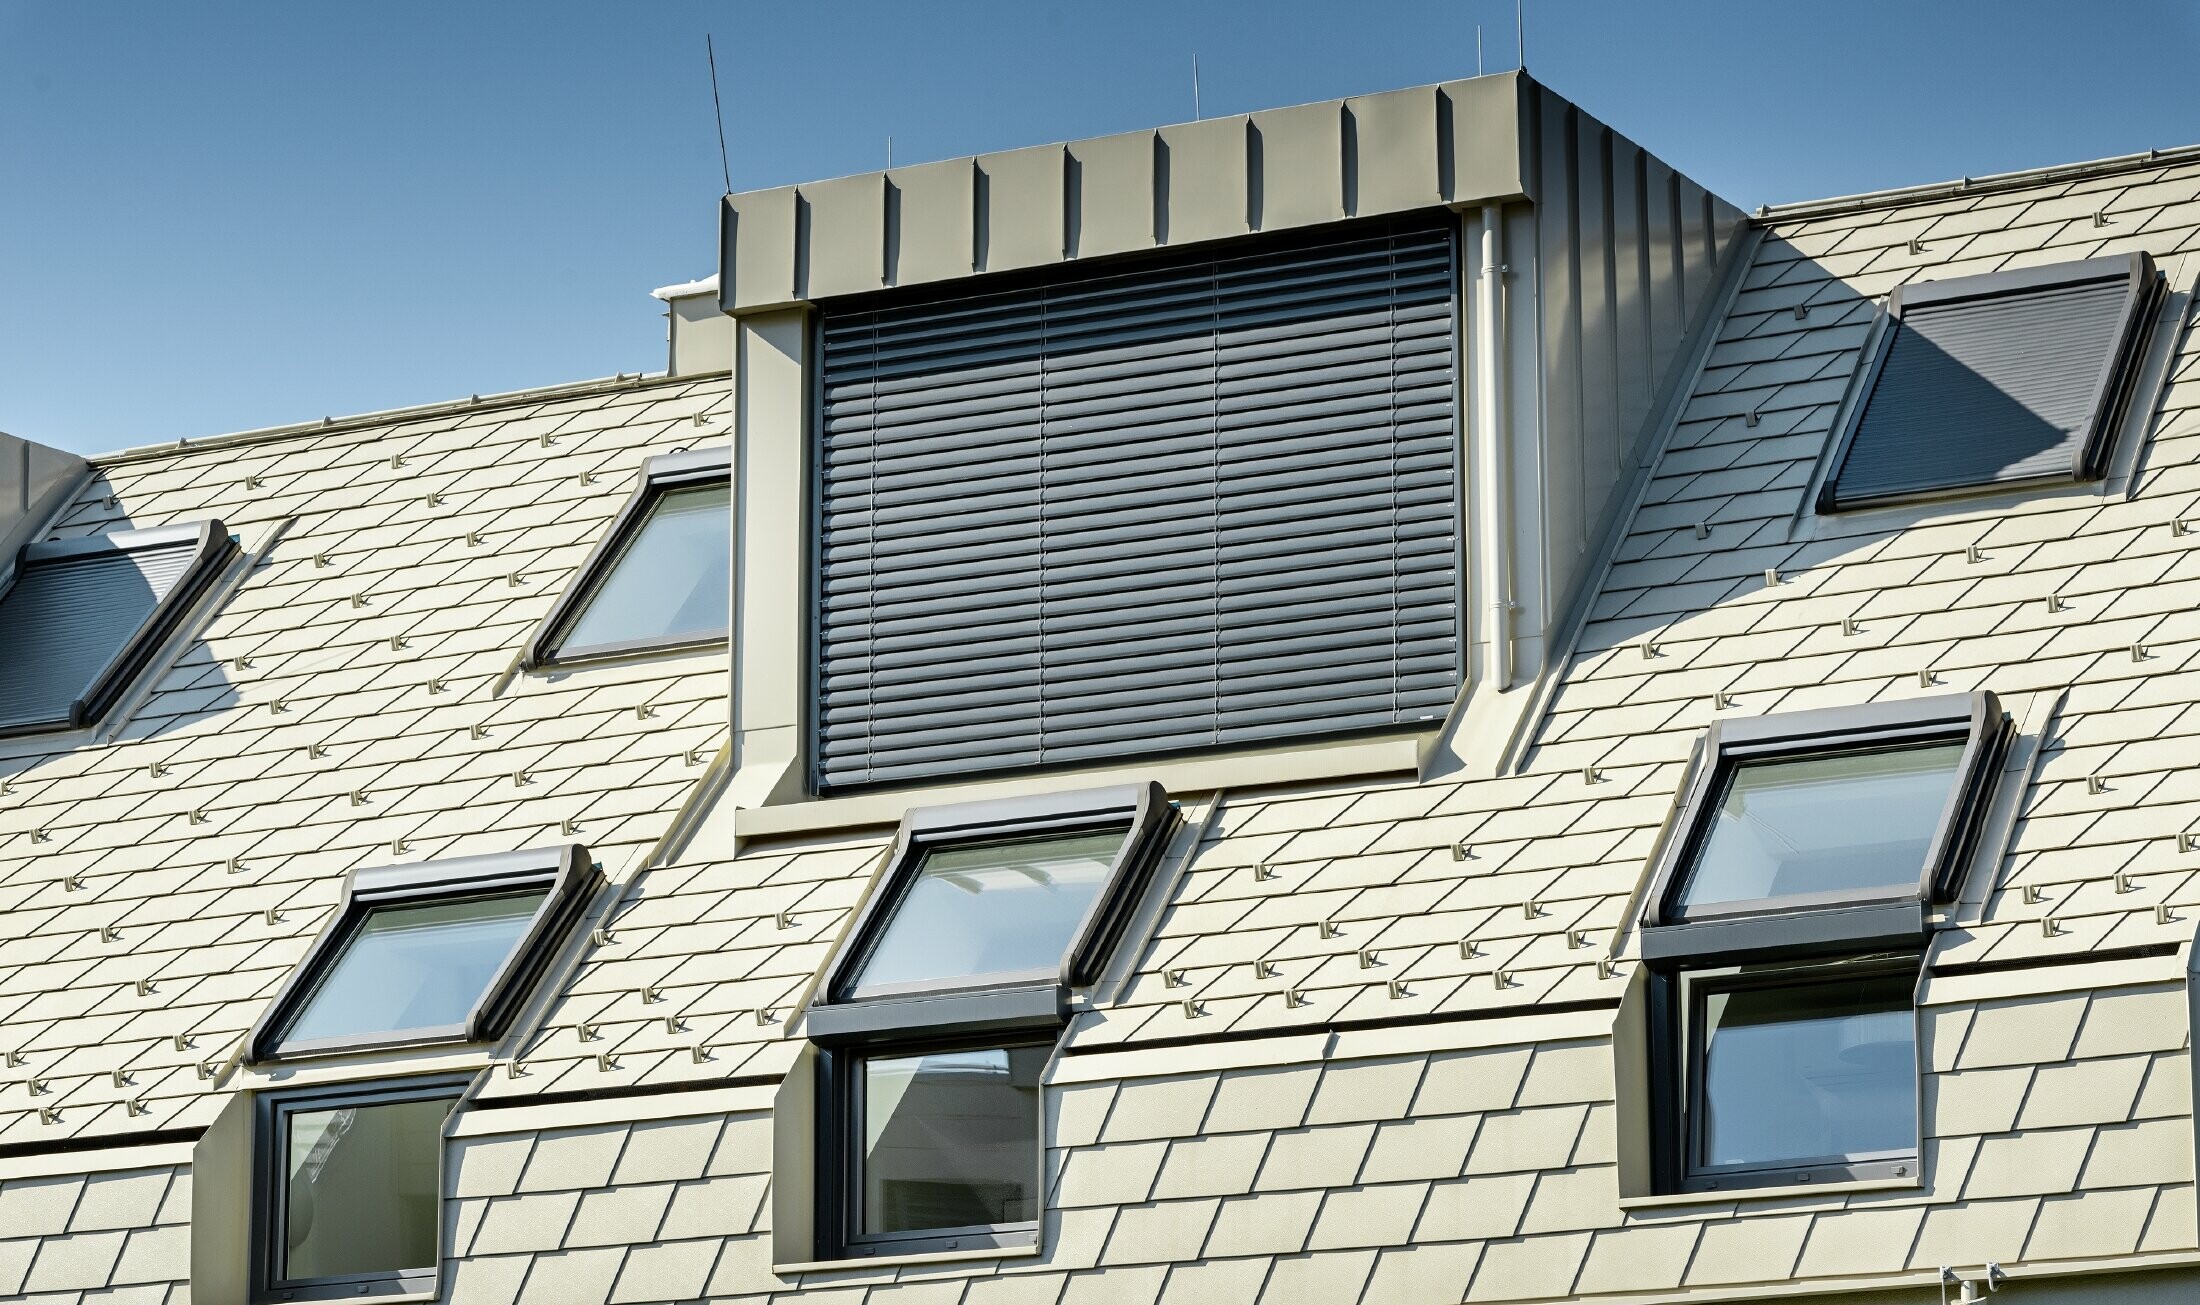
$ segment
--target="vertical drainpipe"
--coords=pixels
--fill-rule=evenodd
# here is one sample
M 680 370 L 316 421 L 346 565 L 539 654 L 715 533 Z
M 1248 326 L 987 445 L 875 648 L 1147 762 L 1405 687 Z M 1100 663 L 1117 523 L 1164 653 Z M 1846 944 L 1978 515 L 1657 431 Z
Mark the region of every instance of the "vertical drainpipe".
M 1475 305 L 1473 360 L 1475 385 L 1476 477 L 1483 486 L 1482 537 L 1479 541 L 1481 589 L 1488 603 L 1491 659 L 1490 682 L 1500 692 L 1510 687 L 1513 674 L 1512 624 L 1514 609 L 1509 558 L 1511 539 L 1508 439 L 1502 427 L 1503 341 L 1500 305 L 1504 290 L 1501 204 L 1488 203 L 1481 210 L 1479 289 Z

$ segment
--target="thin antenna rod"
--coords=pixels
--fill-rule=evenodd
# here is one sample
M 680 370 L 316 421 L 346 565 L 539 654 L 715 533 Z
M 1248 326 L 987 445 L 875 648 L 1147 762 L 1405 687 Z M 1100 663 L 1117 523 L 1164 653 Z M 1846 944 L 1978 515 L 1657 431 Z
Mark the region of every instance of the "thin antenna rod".
M 1517 67 L 1524 71 L 1525 67 L 1525 45 L 1523 0 L 1516 0 L 1516 35 L 1518 44 L 1517 55 Z
M 1477 76 L 1483 76 L 1485 71 L 1483 53 L 1483 34 L 1482 25 L 1476 24 Z
M 720 151 L 725 194 L 732 194 L 728 156 L 724 128 L 722 107 L 715 64 L 714 48 L 710 34 L 706 33 L 706 52 L 709 63 L 714 109 Z
M 886 140 L 886 165 L 889 170 L 893 167 L 893 137 L 890 133 Z
M 1197 121 L 1202 118 L 1198 57 L 1195 52 L 1192 57 L 1192 85 L 1194 96 L 1194 117 Z

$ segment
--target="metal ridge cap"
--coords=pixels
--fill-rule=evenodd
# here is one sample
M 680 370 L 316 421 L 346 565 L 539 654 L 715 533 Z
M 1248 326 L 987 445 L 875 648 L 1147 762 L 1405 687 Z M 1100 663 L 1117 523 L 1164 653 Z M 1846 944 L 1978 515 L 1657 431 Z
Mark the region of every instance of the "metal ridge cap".
M 1928 202 L 1963 195 L 1988 194 L 2061 180 L 2076 180 L 2200 158 L 2200 145 L 2190 145 L 2083 161 L 1828 198 L 1760 206 L 1750 215 L 1752 222 L 1767 224 Z
M 481 412 L 532 403 L 610 393 L 671 383 L 683 384 L 726 377 L 725 371 L 673 374 L 640 371 L 603 378 L 449 400 L 195 438 L 186 437 L 83 457 L 94 471 L 202 450 L 232 448 L 452 414 Z

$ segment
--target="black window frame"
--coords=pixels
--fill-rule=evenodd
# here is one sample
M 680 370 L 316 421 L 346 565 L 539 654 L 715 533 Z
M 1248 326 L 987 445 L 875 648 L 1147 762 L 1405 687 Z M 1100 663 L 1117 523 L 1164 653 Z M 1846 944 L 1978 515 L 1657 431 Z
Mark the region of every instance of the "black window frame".
M 393 1082 L 353 1083 L 258 1094 L 253 1103 L 253 1159 L 251 1169 L 251 1300 L 261 1303 L 433 1295 L 437 1290 L 444 1249 L 442 1207 L 445 1164 L 439 1139 L 435 1259 L 427 1266 L 364 1274 L 294 1280 L 281 1277 L 288 1199 L 287 1152 L 284 1129 L 291 1114 L 448 1098 L 455 1112 L 472 1076 L 438 1075 Z
M 991 1224 L 879 1234 L 859 1232 L 864 1183 L 862 1147 L 858 1140 L 864 1136 L 863 1065 L 869 1058 L 895 1058 L 956 1051 L 1050 1049 L 1058 1030 L 1033 1029 L 1020 1034 L 1002 1032 L 990 1037 L 969 1035 L 851 1044 L 820 1056 L 817 1076 L 819 1132 L 816 1227 L 823 1232 L 822 1259 L 854 1259 L 980 1250 L 1011 1250 L 1037 1245 L 1046 1197 L 1043 1088 L 1038 1112 L 1040 1125 L 1031 1139 L 1033 1151 L 1032 1191 L 1035 1208 L 1033 1219 Z
M 1745 1193 L 1752 1189 L 1815 1186 L 1836 1183 L 1910 1180 L 1919 1174 L 1922 1161 L 1922 1076 L 1914 999 L 1912 1005 L 1913 1145 L 1897 1152 L 1811 1157 L 1765 1163 L 1709 1166 L 1696 1163 L 1705 1113 L 1702 1100 L 1705 1059 L 1703 1004 L 1711 994 L 1744 990 L 1784 990 L 1885 977 L 1907 977 L 1913 986 L 1923 970 L 1922 949 L 1840 957 L 1782 961 L 1653 973 L 1649 992 L 1652 1109 L 1658 1124 L 1652 1158 L 1656 1190 L 1664 1194 Z
M 2115 437 L 2132 403 L 2165 285 L 2149 254 L 2140 252 L 1896 286 L 1887 299 L 1885 324 L 1869 358 L 1856 396 L 1843 417 L 1814 504 L 1819 516 L 2053 485 L 2098 481 L 2105 477 L 2114 452 Z M 2129 289 L 2117 335 L 2095 384 L 2086 436 L 2077 441 L 2070 472 L 2007 480 L 1910 488 L 1842 498 L 1839 482 L 1908 310 L 1966 300 L 2002 297 L 2109 278 L 2119 266 L 2129 278 Z
M 2013 722 L 1990 691 L 1715 721 L 1704 737 L 1671 829 L 1652 871 L 1642 917 L 1644 956 L 1650 960 L 1808 954 L 1836 950 L 1900 945 L 1925 938 L 1929 909 L 1954 899 L 1983 832 L 1984 821 L 2013 733 Z M 1726 787 L 1737 768 L 1754 761 L 1866 753 L 1961 740 L 1965 747 L 1914 890 L 1892 894 L 1833 892 L 1736 902 L 1682 913 L 1677 903 Z
M 563 643 L 640 534 L 656 505 L 671 492 L 731 482 L 732 455 L 730 445 L 655 455 L 644 462 L 639 483 L 526 644 L 522 664 L 526 670 L 553 669 L 624 657 L 705 649 L 730 642 L 731 628 L 673 637 L 646 637 L 566 648 Z
M 604 884 L 601 868 L 582 845 L 570 844 L 506 853 L 365 868 L 348 875 L 337 909 L 248 1034 L 244 1055 L 253 1063 L 290 1061 L 376 1050 L 490 1042 L 502 1036 Z M 286 1031 L 317 991 L 361 924 L 375 910 L 516 895 L 540 891 L 545 894 L 522 936 L 495 971 L 462 1024 L 375 1032 L 290 1044 Z
M 817 1048 L 815 1215 L 820 1260 L 1036 1246 L 1046 1197 L 1043 1100 L 1034 1140 L 1036 1218 L 1011 1225 L 858 1235 L 861 1196 L 860 1069 L 865 1058 L 943 1051 L 1053 1046 L 1069 1023 L 1071 990 L 1097 982 L 1146 893 L 1182 818 L 1159 783 L 1149 783 L 914 809 L 904 816 L 886 861 L 827 962 L 804 1017 L 804 1034 Z M 935 849 L 1119 828 L 1126 830 L 1113 861 L 1054 970 L 905 986 L 884 994 L 845 997 L 903 901 L 926 855 Z
M 0 725 L 0 738 L 91 727 L 104 719 L 150 667 L 155 656 L 181 626 L 230 561 L 240 553 L 238 543 L 221 520 L 213 519 L 192 523 L 118 531 L 70 539 L 35 542 L 24 546 L 0 580 L 0 604 L 4 602 L 28 568 L 186 544 L 193 550 L 187 568 L 134 632 L 127 638 L 79 697 L 72 700 L 63 715 Z

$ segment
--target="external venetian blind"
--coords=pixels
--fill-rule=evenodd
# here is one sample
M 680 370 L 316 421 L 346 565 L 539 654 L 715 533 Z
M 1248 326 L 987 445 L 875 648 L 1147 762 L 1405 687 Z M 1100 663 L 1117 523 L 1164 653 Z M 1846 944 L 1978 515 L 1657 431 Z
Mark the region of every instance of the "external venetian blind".
M 1422 219 L 1333 229 L 1323 238 L 1260 242 L 994 291 L 873 302 L 824 314 L 815 774 L 819 787 L 842 787 L 1386 727 L 1441 718 L 1460 683 L 1454 378 L 1456 274 L 1449 221 Z
M 2145 253 L 1899 287 L 1889 302 L 1891 321 L 1834 469 L 1820 494 L 1821 512 L 1872 506 L 1970 489 L 2038 482 L 2098 479 L 2103 473 L 2111 439 L 2127 405 L 2160 280 Z
M 33 544 L 23 551 L 12 582 L 0 596 L 0 734 L 85 726 L 106 712 L 235 546 L 219 521 Z

